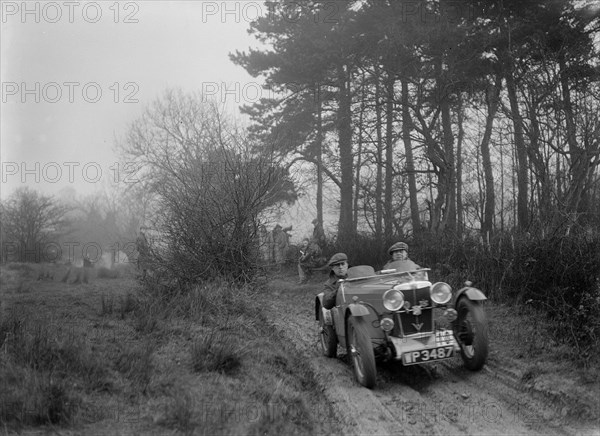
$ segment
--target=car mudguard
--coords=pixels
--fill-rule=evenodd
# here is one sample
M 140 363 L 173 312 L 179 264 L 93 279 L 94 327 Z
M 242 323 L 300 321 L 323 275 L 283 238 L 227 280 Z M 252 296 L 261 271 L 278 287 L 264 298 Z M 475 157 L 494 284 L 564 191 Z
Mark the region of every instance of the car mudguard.
M 487 300 L 487 298 L 480 289 L 468 286 L 464 287 L 457 292 L 454 300 L 455 304 L 463 294 L 472 301 L 476 301 Z
M 322 292 L 318 294 L 315 299 L 315 318 L 318 322 L 319 318 L 319 311 L 322 307 L 322 301 L 324 294 L 323 292 Z
M 352 316 L 359 317 L 366 316 L 370 314 L 369 310 L 365 305 L 357 303 L 353 303 L 348 305 L 348 309 L 350 312 Z

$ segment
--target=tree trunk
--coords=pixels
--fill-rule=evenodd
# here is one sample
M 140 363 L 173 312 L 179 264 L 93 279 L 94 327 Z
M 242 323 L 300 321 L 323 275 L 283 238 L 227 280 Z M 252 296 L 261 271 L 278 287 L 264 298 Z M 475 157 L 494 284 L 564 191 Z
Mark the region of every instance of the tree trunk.
M 589 163 L 584 149 L 578 146 L 573 111 L 565 61 L 563 53 L 560 53 L 558 60 L 560 69 L 560 83 L 563 100 L 562 106 L 564 111 L 566 126 L 566 137 L 571 160 L 570 171 L 570 183 L 567 190 L 566 203 L 566 212 L 572 216 L 572 222 L 575 223 L 578 219 L 579 205 L 584 194 L 584 188 L 589 166 Z
M 317 182 L 316 205 L 316 210 L 317 214 L 316 218 L 318 221 L 319 225 L 323 225 L 323 179 L 322 156 L 323 129 L 322 118 L 321 89 L 320 84 L 317 84 L 315 102 L 316 100 L 317 120 L 317 134 L 316 138 L 317 144 L 316 154 L 317 168 Z
M 528 177 L 528 166 L 527 151 L 523 131 L 523 120 L 518 103 L 516 88 L 512 74 L 512 70 L 506 73 L 506 85 L 510 103 L 511 113 L 514 129 L 514 139 L 516 152 L 517 164 L 517 225 L 523 232 L 529 227 L 528 210 L 528 192 L 529 188 Z
M 352 240 L 355 234 L 355 230 L 353 226 L 353 176 L 352 132 L 351 115 L 351 97 L 349 76 L 346 65 L 341 65 L 338 71 L 338 81 L 339 91 L 337 121 L 338 136 L 340 157 L 340 168 L 341 172 L 340 185 L 340 213 L 338 227 L 338 240 L 343 242 Z
M 497 75 L 494 84 L 489 84 L 487 92 L 487 99 L 488 111 L 486 119 L 486 123 L 481 145 L 482 163 L 484 172 L 485 188 L 485 193 L 484 212 L 481 232 L 484 239 L 489 240 L 489 237 L 493 231 L 494 218 L 495 212 L 495 191 L 493 170 L 490 153 L 490 141 L 492 133 L 494 120 L 498 107 L 499 96 L 501 85 L 501 76 Z
M 411 219 L 414 234 L 420 233 L 421 228 L 420 221 L 419 208 L 417 196 L 417 190 L 414 163 L 412 144 L 410 135 L 412 127 L 412 122 L 409 109 L 409 93 L 407 80 L 402 80 L 402 133 L 405 150 L 406 164 L 408 175 L 409 199 L 410 203 Z
M 362 163 L 363 135 L 363 124 L 365 108 L 365 98 L 366 100 L 365 90 L 364 73 L 361 82 L 361 97 L 360 110 L 358 124 L 358 140 L 357 161 L 355 171 L 355 184 L 353 210 L 353 226 L 356 230 L 358 223 L 358 212 L 359 208 L 358 204 L 360 185 L 360 174 Z
M 387 241 L 391 241 L 393 234 L 393 220 L 394 216 L 393 211 L 393 145 L 393 124 L 394 80 L 389 73 L 386 84 L 386 151 L 385 174 L 385 191 L 384 214 L 385 237 Z
M 464 136 L 464 122 L 463 105 L 462 94 L 460 91 L 457 95 L 457 101 L 458 105 L 457 110 L 458 135 L 457 139 L 456 156 L 456 192 L 457 202 L 456 200 L 457 207 L 456 211 L 457 215 L 457 236 L 462 239 L 464 228 L 464 210 L 462 200 L 462 189 L 463 185 L 462 180 L 462 147 Z
M 382 116 L 380 102 L 380 84 L 379 77 L 377 77 L 375 88 L 375 99 L 376 121 L 377 146 L 376 155 L 376 175 L 375 200 L 376 206 L 375 229 L 376 237 L 378 241 L 382 241 L 383 231 L 383 158 L 382 151 L 383 147 L 382 122 Z
M 444 151 L 446 163 L 447 175 L 447 186 L 445 202 L 444 227 L 452 233 L 456 233 L 456 179 L 455 162 L 454 139 L 452 130 L 449 99 L 446 97 L 441 100 L 441 109 L 443 133 Z

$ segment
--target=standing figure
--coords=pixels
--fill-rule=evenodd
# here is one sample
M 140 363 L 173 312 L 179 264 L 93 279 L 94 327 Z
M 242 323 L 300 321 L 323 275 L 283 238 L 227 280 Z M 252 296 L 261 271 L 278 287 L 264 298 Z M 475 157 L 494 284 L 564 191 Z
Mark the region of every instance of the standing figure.
M 284 252 L 286 236 L 285 236 L 280 224 L 277 224 L 274 228 L 272 232 L 273 248 L 273 259 L 276 266 L 280 268 L 283 263 L 284 259 Z
M 261 261 L 265 264 L 271 263 L 272 259 L 272 253 L 273 247 L 271 234 L 267 231 L 265 225 L 260 225 L 259 230 L 259 249 L 260 257 Z
M 312 275 L 312 270 L 317 264 L 317 260 L 320 254 L 320 248 L 315 242 L 305 238 L 302 242 L 300 249 L 300 257 L 298 262 L 299 284 L 306 284 Z
M 289 244 L 289 235 L 287 231 L 291 230 L 291 226 L 284 229 L 278 223 L 272 231 L 273 241 L 273 256 L 275 264 L 278 270 L 280 270 L 286 260 L 286 255 L 288 250 Z

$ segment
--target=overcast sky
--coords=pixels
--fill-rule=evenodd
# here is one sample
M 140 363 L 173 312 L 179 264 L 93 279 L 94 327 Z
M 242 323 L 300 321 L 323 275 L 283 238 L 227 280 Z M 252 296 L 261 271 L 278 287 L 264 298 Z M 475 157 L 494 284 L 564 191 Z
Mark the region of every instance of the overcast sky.
M 122 175 L 125 162 L 119 162 L 114 150 L 114 138 L 122 135 L 130 122 L 139 117 L 145 106 L 169 87 L 179 87 L 187 91 L 205 91 L 235 110 L 238 103 L 258 99 L 258 81 L 229 60 L 228 54 L 238 49 L 243 50 L 258 44 L 247 32 L 249 22 L 264 12 L 262 2 L 163 1 L 109 2 L 12 2 L 2 1 L 1 57 L 2 95 L 1 125 L 2 199 L 24 184 L 48 194 L 55 194 L 68 185 L 83 195 L 99 190 L 98 171 L 106 179 L 113 180 L 118 169 Z

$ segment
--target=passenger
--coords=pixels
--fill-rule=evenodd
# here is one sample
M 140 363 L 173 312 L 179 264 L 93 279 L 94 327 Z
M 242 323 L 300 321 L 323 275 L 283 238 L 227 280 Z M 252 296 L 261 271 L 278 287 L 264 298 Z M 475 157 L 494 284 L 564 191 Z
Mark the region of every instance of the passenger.
M 422 268 L 421 267 L 408 258 L 408 245 L 403 242 L 397 242 L 390 247 L 388 251 L 392 259 L 386 263 L 383 268 L 384 270 L 393 269 L 397 271 L 411 271 Z
M 348 268 L 347 255 L 343 253 L 335 253 L 328 262 L 328 266 L 332 269 L 327 280 L 324 285 L 323 308 L 330 310 L 332 308 L 336 305 L 336 298 L 338 289 L 340 285 L 340 279 L 346 279 Z

